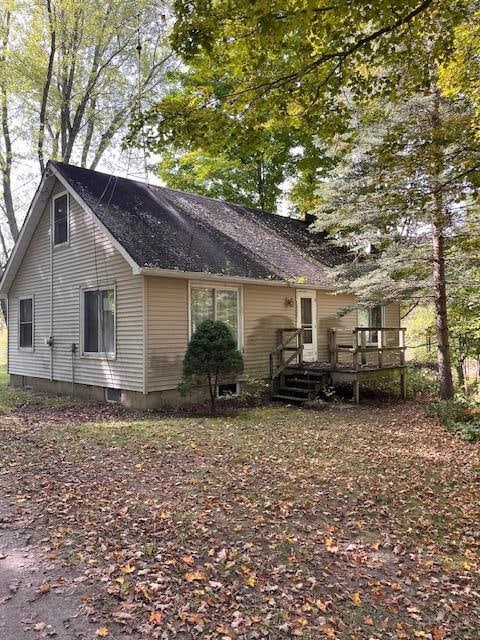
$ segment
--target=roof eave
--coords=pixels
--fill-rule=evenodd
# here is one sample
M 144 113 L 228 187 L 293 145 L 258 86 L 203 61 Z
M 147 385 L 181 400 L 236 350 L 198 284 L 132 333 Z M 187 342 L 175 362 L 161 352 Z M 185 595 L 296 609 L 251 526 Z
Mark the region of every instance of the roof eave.
M 335 292 L 339 290 L 337 286 L 315 283 L 306 283 L 292 279 L 290 280 L 262 279 L 228 275 L 224 274 L 218 274 L 211 272 L 190 272 L 178 270 L 172 270 L 154 267 L 139 267 L 133 271 L 136 275 L 159 277 L 171 277 L 183 279 L 200 280 L 223 280 L 231 282 L 272 286 L 278 286 L 305 289 L 314 289 Z

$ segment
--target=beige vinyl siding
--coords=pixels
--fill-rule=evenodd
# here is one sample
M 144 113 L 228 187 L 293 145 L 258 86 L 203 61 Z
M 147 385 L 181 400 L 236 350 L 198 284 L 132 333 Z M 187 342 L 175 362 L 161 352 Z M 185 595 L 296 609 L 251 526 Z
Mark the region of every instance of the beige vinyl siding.
M 161 277 L 146 277 L 147 324 L 148 386 L 149 391 L 158 391 L 176 388 L 181 378 L 183 358 L 188 344 L 189 284 L 187 279 Z M 239 286 L 241 306 L 243 312 L 245 376 L 264 377 L 268 376 L 269 354 L 277 345 L 277 329 L 294 325 L 295 308 L 287 305 L 285 299 L 294 298 L 296 292 L 291 288 L 249 284 Z M 232 281 L 202 281 L 203 286 L 237 286 Z
M 336 327 L 338 340 L 343 341 L 346 339 L 352 341 L 352 332 L 357 324 L 357 315 L 356 310 L 350 310 L 347 314 L 344 311 L 355 304 L 355 296 L 344 294 L 334 294 L 324 291 L 317 291 L 317 298 L 318 336 L 318 361 L 328 361 L 328 330 Z
M 139 391 L 143 391 L 143 358 L 142 325 L 143 321 L 142 276 L 133 276 L 129 265 L 94 222 L 91 216 L 70 195 L 70 236 L 68 245 L 53 248 L 53 380 L 72 381 L 72 361 L 71 346 L 74 342 L 79 348 L 73 359 L 75 383 L 113 387 Z M 50 335 L 50 232 L 51 201 L 46 208 L 9 292 L 10 322 L 9 355 L 9 372 L 37 377 L 50 377 L 50 348 L 44 342 Z M 113 285 L 116 291 L 116 358 L 81 357 L 80 300 L 82 288 Z M 18 351 L 18 298 L 31 292 L 35 293 L 35 352 L 29 353 Z M 53 194 L 63 192 L 63 188 L 58 182 Z
M 269 354 L 277 347 L 278 329 L 295 326 L 295 307 L 287 305 L 286 301 L 295 300 L 295 292 L 294 288 L 259 285 L 244 285 L 244 325 L 245 347 L 244 359 L 245 363 L 245 374 L 257 378 L 267 377 L 269 373 Z
M 50 269 L 49 216 L 43 215 L 39 223 L 34 236 L 26 252 L 19 270 L 8 295 L 8 355 L 9 373 L 46 378 L 50 376 L 50 349 L 44 340 L 50 336 Z M 33 352 L 19 350 L 19 298 L 33 294 L 34 302 Z
M 145 277 L 145 284 L 146 289 L 147 335 L 146 340 L 148 391 L 158 391 L 176 388 L 181 378 L 183 358 L 187 347 L 188 339 L 188 280 L 179 278 Z
M 145 278 L 147 374 L 149 391 L 160 391 L 176 388 L 181 379 L 183 358 L 188 344 L 189 284 L 187 279 L 149 276 Z M 267 377 L 269 372 L 269 354 L 277 347 L 278 329 L 296 325 L 296 291 L 294 287 L 273 286 L 258 284 L 239 285 L 243 323 L 245 376 L 258 378 Z M 343 294 L 336 295 L 323 291 L 317 291 L 318 345 L 318 360 L 328 361 L 328 329 L 334 327 L 351 342 L 353 329 L 357 324 L 356 309 L 342 315 L 337 314 L 355 303 L 355 297 Z M 233 282 L 226 281 L 204 280 L 202 286 L 236 286 Z M 390 321 L 396 320 L 393 311 Z

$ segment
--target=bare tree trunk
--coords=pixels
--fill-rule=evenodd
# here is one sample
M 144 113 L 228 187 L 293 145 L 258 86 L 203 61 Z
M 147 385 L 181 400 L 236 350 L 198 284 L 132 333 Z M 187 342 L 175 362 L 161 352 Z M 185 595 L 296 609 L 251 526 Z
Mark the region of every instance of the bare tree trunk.
M 0 153 L 0 168 L 2 175 L 3 198 L 4 202 L 4 209 L 8 224 L 13 240 L 17 239 L 19 232 L 14 210 L 11 181 L 11 173 L 13 154 L 9 125 L 6 78 L 4 78 L 0 88 L 1 114 L 1 124 L 5 150 L 3 158 Z M 10 14 L 8 11 L 5 16 L 5 26 L 0 57 L 0 62 L 5 62 L 10 30 Z
M 49 57 L 47 71 L 43 88 L 40 110 L 38 139 L 37 148 L 37 154 L 42 174 L 45 168 L 44 153 L 44 146 L 46 122 L 46 112 L 53 72 L 53 68 L 56 52 L 56 35 L 52 11 L 51 0 L 47 0 L 46 2 L 50 31 L 50 44 Z
M 212 377 L 211 373 L 208 373 L 207 375 L 209 387 L 210 402 L 211 412 L 215 414 L 215 401 L 216 385 L 213 380 Z
M 442 191 L 438 186 L 441 181 L 441 176 L 443 168 L 443 156 L 441 146 L 440 96 L 435 92 L 432 116 L 433 138 L 433 154 L 434 158 L 433 167 L 435 181 L 432 223 L 433 286 L 437 343 L 437 358 L 439 370 L 439 394 L 442 399 L 450 399 L 454 396 L 449 339 L 449 332 L 447 310 L 447 300 L 445 274 L 445 254 L 444 239 L 445 215 Z

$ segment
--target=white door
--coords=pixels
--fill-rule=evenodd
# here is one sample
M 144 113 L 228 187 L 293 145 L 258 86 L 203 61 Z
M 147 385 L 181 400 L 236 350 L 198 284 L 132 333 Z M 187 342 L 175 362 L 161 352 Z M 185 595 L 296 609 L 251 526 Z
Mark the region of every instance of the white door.
M 317 323 L 316 300 L 316 291 L 309 291 L 297 290 L 296 295 L 297 323 L 297 328 L 304 328 L 304 344 L 303 359 L 307 362 L 313 362 L 317 360 Z

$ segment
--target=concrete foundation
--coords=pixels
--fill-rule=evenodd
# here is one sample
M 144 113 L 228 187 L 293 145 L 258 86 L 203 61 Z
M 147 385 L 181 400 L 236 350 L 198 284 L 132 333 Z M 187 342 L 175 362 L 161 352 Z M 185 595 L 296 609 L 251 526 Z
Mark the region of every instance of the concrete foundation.
M 145 394 L 136 391 L 126 390 L 121 390 L 121 404 L 129 408 L 144 410 L 173 407 L 179 405 L 207 401 L 209 397 L 207 387 L 197 387 L 184 396 L 176 389 L 152 392 Z M 51 381 L 43 378 L 29 377 L 16 374 L 10 374 L 10 386 L 18 388 L 28 388 L 40 393 L 45 392 L 54 394 L 75 396 L 89 400 L 106 402 L 104 387 L 67 382 L 55 380 Z

